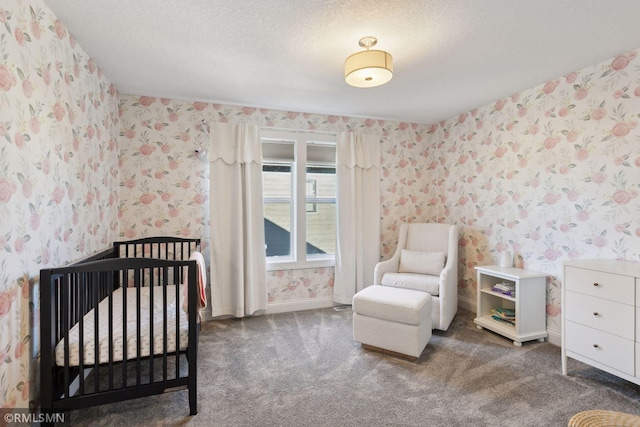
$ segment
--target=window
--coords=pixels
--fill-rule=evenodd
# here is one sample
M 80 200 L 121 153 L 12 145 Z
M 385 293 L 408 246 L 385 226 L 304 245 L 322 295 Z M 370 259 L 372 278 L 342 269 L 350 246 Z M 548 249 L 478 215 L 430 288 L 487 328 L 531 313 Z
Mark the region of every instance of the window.
M 335 164 L 336 140 L 335 135 L 306 132 L 293 132 L 264 130 L 262 139 L 263 157 L 263 184 L 264 206 L 265 244 L 268 264 L 274 268 L 333 265 L 336 245 L 336 168 Z

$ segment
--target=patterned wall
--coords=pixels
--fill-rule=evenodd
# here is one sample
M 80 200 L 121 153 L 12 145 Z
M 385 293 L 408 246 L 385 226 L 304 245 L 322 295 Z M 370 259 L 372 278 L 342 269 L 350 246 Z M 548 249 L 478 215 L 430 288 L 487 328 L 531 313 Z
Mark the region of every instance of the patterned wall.
M 638 188 L 640 184 L 640 131 L 637 124 L 640 113 L 640 67 L 635 50 L 442 122 L 428 126 L 417 124 L 238 107 L 131 96 L 121 97 L 123 187 L 129 189 L 121 194 L 121 234 L 126 236 L 162 234 L 166 230 L 208 236 L 207 189 L 208 164 L 193 155 L 194 146 L 207 147 L 206 133 L 202 129 L 202 121 L 247 122 L 279 128 L 331 131 L 354 130 L 382 136 L 381 257 L 386 259 L 395 251 L 398 225 L 403 222 L 432 221 L 457 223 L 461 228 L 460 298 L 475 302 L 475 265 L 497 264 L 501 251 L 515 252 L 517 265 L 550 273 L 547 289 L 548 328 L 559 332 L 561 262 L 567 259 L 597 257 L 638 260 L 640 249 L 640 230 Z M 332 271 L 278 271 L 270 274 L 269 294 L 270 302 L 330 297 Z
M 3 408 L 30 407 L 37 392 L 37 365 L 39 312 L 38 279 L 40 268 L 64 264 L 104 248 L 116 237 L 119 175 L 117 162 L 118 110 L 116 90 L 42 1 L 5 0 L 0 4 L 0 401 Z
M 547 292 L 547 328 L 560 332 L 560 289 L 562 261 L 581 258 L 615 258 L 640 261 L 640 126 L 640 60 L 636 50 L 601 63 L 566 75 L 431 127 L 428 138 L 435 149 L 427 166 L 428 178 L 423 182 L 429 210 L 436 209 L 430 219 L 441 218 L 458 223 L 462 230 L 460 255 L 463 266 L 460 284 L 460 296 L 476 300 L 474 265 L 497 263 L 501 252 L 507 250 L 518 255 L 524 267 L 549 273 Z
M 352 130 L 380 136 L 386 161 L 383 181 L 388 200 L 393 201 L 393 207 L 386 210 L 383 220 L 385 248 L 387 252 L 395 247 L 395 228 L 400 221 L 426 219 L 426 210 L 407 205 L 408 200 L 404 195 L 419 187 L 420 165 L 426 162 L 429 151 L 418 147 L 427 145 L 422 136 L 428 131 L 426 127 L 413 124 L 327 115 L 311 114 L 164 99 L 142 96 L 122 95 L 120 104 L 121 138 L 121 166 L 120 237 L 128 238 L 166 234 L 201 237 L 206 258 L 209 244 L 209 165 L 207 159 L 196 156 L 195 148 L 208 148 L 207 124 L 212 121 L 235 123 L 252 123 L 267 127 L 335 132 Z M 333 297 L 333 268 L 314 268 L 310 269 L 274 271 L 269 272 L 268 289 L 269 302 L 274 303 Z
M 559 331 L 561 261 L 567 259 L 597 257 L 638 260 L 640 252 L 639 188 L 640 180 L 640 64 L 636 50 L 431 126 L 409 123 L 270 110 L 134 96 L 119 96 L 97 67 L 41 1 L 8 0 L 0 8 L 0 262 L 0 395 L 4 407 L 26 407 L 33 397 L 34 359 L 37 340 L 29 326 L 31 319 L 38 325 L 37 277 L 40 267 L 63 264 L 103 248 L 117 237 L 129 238 L 163 234 L 203 237 L 208 248 L 208 162 L 195 156 L 194 148 L 208 146 L 202 120 L 257 124 L 279 128 L 337 131 L 350 130 L 380 135 L 382 157 L 381 226 L 382 258 L 388 258 L 395 249 L 399 224 L 408 221 L 445 221 L 461 225 L 460 298 L 475 300 L 475 266 L 496 263 L 502 251 L 509 250 L 518 254 L 518 265 L 548 272 L 547 301 L 548 328 Z M 271 272 L 269 283 L 270 303 L 332 296 L 333 268 Z

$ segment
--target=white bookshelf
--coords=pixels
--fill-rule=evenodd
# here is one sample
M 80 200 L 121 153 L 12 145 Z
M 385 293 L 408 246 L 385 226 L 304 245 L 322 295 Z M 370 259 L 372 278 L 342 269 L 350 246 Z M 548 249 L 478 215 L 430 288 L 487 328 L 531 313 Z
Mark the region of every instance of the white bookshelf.
M 477 266 L 477 317 L 473 320 L 479 329 L 487 329 L 511 339 L 516 346 L 521 346 L 523 342 L 534 340 L 544 341 L 547 336 L 546 325 L 546 273 L 512 267 L 502 267 L 496 265 L 492 266 Z M 516 320 L 514 325 L 492 318 L 491 309 L 500 308 L 514 309 Z M 508 282 L 515 284 L 515 297 L 508 296 L 491 290 L 494 284 Z

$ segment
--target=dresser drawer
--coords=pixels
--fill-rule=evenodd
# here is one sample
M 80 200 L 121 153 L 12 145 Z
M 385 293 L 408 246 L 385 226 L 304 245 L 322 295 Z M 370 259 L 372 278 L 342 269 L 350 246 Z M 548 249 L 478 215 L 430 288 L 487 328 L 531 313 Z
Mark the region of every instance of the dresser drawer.
M 630 375 L 634 375 L 635 353 L 635 342 L 582 325 L 566 320 L 566 346 L 567 350 L 581 355 L 585 357 Z
M 565 269 L 565 282 L 566 290 L 591 295 L 596 297 L 628 304 L 632 304 L 635 300 L 635 278 L 630 276 L 626 276 L 603 272 L 567 266 Z
M 574 292 L 566 291 L 565 313 L 567 321 L 568 320 L 631 340 L 635 339 L 634 325 L 635 313 L 636 308 L 633 306 Z

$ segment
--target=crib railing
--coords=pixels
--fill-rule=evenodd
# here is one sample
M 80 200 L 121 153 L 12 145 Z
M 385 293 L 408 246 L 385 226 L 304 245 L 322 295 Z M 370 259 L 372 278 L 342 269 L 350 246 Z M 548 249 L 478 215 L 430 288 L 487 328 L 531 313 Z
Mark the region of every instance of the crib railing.
M 161 242 L 155 237 L 148 237 L 135 240 L 114 242 L 114 252 L 116 257 L 123 258 L 131 258 L 138 257 L 164 259 L 188 260 L 192 253 L 200 248 L 200 239 L 187 239 L 175 237 L 163 237 Z
M 196 414 L 197 305 L 197 292 L 188 292 L 188 350 L 180 351 L 180 326 L 181 298 L 179 284 L 196 286 L 197 262 L 188 260 L 193 251 L 199 250 L 200 240 L 160 237 L 124 242 L 115 242 L 112 248 L 65 267 L 41 270 L 41 382 L 52 384 L 41 387 L 43 410 L 67 410 L 160 393 L 168 389 L 189 388 L 190 412 Z M 135 354 L 128 354 L 127 344 L 122 349 L 122 362 L 114 362 L 113 333 L 113 298 L 108 298 L 106 314 L 100 314 L 99 307 L 101 301 L 110 296 L 120 287 L 123 308 L 122 319 L 123 337 L 133 331 L 136 336 Z M 141 302 L 143 287 L 151 305 L 160 300 L 162 304 L 161 341 L 162 351 L 154 357 L 155 348 L 153 309 L 149 320 L 149 354 L 142 349 Z M 77 366 L 70 363 L 69 332 L 76 324 L 78 333 L 81 338 L 93 326 L 94 358 L 85 363 L 85 344 L 83 339 L 79 339 L 79 357 Z M 127 330 L 127 295 L 133 291 L 137 302 L 134 309 L 138 321 L 134 331 Z M 108 360 L 101 360 L 99 346 L 99 325 L 106 322 L 108 326 Z M 56 366 L 56 345 L 64 340 L 64 361 L 61 366 Z M 175 331 L 171 331 L 167 308 L 171 301 L 175 301 Z M 174 348 L 168 345 L 170 334 L 176 332 Z M 92 325 L 85 324 L 85 317 L 92 309 Z M 187 363 L 179 357 L 186 354 Z
M 84 406 L 83 397 L 99 393 L 100 403 L 105 403 L 122 400 L 122 393 L 138 393 L 127 390 L 131 387 L 158 386 L 157 393 L 169 388 L 187 385 L 186 379 L 181 377 L 180 372 L 184 363 L 179 357 L 186 352 L 180 350 L 181 334 L 180 326 L 181 298 L 179 285 L 184 280 L 183 270 L 188 268 L 187 283 L 196 283 L 196 262 L 148 259 L 107 259 L 68 266 L 57 269 L 43 270 L 41 280 L 45 284 L 54 282 L 55 286 L 43 286 L 42 299 L 42 319 L 52 319 L 50 328 L 43 328 L 42 341 L 51 345 L 42 347 L 41 361 L 43 366 L 55 366 L 56 344 L 64 339 L 64 363 L 51 371 L 53 384 L 61 384 L 61 389 L 52 390 L 54 397 L 65 396 L 65 409 L 76 409 Z M 116 375 L 113 344 L 115 314 L 113 298 L 109 298 L 106 314 L 97 309 L 101 299 L 100 280 L 106 280 L 113 284 L 114 279 L 123 284 L 122 301 L 122 335 L 125 342 L 122 349 L 122 361 L 118 364 L 119 384 Z M 162 353 L 156 355 L 161 366 L 160 373 L 156 372 L 154 353 L 155 344 L 153 310 L 148 311 L 151 318 L 143 319 L 141 309 L 142 302 L 141 291 L 147 277 L 151 284 L 148 289 L 149 304 L 152 308 L 160 300 L 162 304 Z M 92 310 L 94 359 L 85 364 L 85 344 L 84 339 L 87 320 L 88 307 L 96 307 Z M 196 330 L 197 305 L 195 292 L 188 292 L 189 318 L 188 343 L 197 343 Z M 128 313 L 127 288 L 136 294 L 135 315 L 137 320 L 134 332 L 129 330 L 128 321 L 132 313 Z M 74 325 L 78 325 L 78 365 L 72 365 L 69 332 Z M 108 356 L 105 361 L 100 351 L 100 336 L 99 327 L 101 323 L 108 323 Z M 142 345 L 142 321 L 149 322 L 149 350 L 147 355 Z M 135 354 L 129 354 L 125 338 L 135 332 L 136 340 Z M 168 308 L 174 300 L 175 324 L 169 323 Z M 87 387 L 84 371 L 91 367 L 92 387 Z M 175 344 L 171 349 L 168 343 L 175 334 Z M 76 377 L 79 382 L 74 390 L 72 383 Z M 177 285 L 170 290 L 175 294 L 169 294 L 168 285 Z M 175 372 L 169 372 L 169 360 Z

